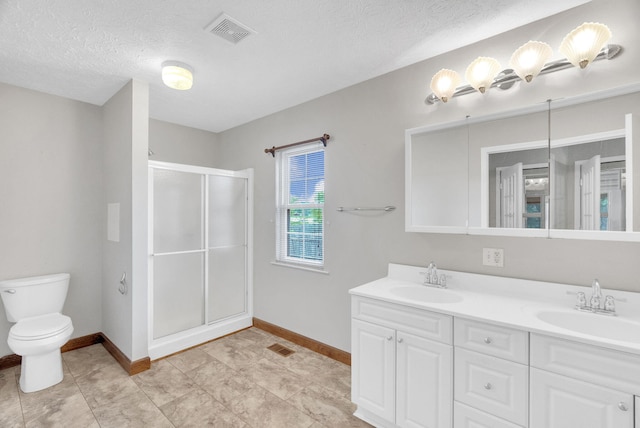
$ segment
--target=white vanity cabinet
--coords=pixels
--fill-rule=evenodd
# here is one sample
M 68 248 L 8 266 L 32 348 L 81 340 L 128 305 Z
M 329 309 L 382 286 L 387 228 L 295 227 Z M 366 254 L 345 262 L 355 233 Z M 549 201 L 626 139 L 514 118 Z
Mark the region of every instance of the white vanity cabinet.
M 352 314 L 352 400 L 357 406 L 355 416 L 380 428 L 416 427 L 429 428 L 640 428 L 640 293 L 612 290 L 610 294 L 621 301 L 616 318 L 573 310 L 574 296 L 582 287 L 446 271 L 450 289 L 440 290 L 426 287 L 420 283 L 424 268 L 389 264 L 389 276 L 350 290 Z
M 515 329 L 456 317 L 454 321 L 454 342 L 455 346 L 454 383 L 455 399 L 454 428 L 487 427 L 515 428 L 528 426 L 528 380 L 529 376 L 528 357 L 528 333 Z
M 634 395 L 640 391 L 640 355 L 623 352 L 537 334 L 531 334 L 531 377 L 530 428 L 548 428 L 572 426 L 584 428 L 634 428 Z
M 452 320 L 450 316 L 381 301 L 353 296 L 352 301 L 352 400 L 358 407 L 355 415 L 379 427 L 446 428 L 452 427 Z

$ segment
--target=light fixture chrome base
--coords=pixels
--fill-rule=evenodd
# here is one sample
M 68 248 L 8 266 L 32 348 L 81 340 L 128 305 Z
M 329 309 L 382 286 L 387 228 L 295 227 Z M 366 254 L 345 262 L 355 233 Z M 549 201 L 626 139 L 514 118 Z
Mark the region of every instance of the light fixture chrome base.
M 506 69 L 498 74 L 490 87 L 505 90 L 509 89 L 518 81 L 523 80 L 511 69 Z M 550 62 L 545 65 L 540 72 L 539 75 L 547 74 L 573 67 L 573 65 L 567 59 L 563 59 Z M 618 56 L 622 51 L 622 46 L 614 44 L 610 44 L 602 48 L 600 52 L 593 61 L 597 61 L 605 59 L 610 60 Z M 465 85 L 457 88 L 452 97 L 456 97 L 475 92 L 477 91 L 469 85 Z M 431 93 L 425 100 L 425 104 L 434 104 L 440 101 L 436 94 Z

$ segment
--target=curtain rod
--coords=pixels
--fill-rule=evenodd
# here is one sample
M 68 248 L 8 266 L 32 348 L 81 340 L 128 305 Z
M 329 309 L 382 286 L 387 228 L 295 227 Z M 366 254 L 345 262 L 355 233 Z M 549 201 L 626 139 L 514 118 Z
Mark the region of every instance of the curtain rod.
M 323 143 L 324 147 L 326 147 L 327 142 L 330 138 L 330 135 L 325 133 L 322 137 L 313 138 L 311 139 L 302 141 L 281 146 L 263 149 L 265 153 L 271 153 L 273 158 L 275 156 L 275 152 L 278 150 L 312 142 L 319 141 Z

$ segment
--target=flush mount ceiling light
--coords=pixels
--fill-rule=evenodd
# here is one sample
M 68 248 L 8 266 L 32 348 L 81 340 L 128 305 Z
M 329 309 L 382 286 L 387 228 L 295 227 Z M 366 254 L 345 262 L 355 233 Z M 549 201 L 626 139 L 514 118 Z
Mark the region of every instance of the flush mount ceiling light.
M 493 58 L 487 57 L 479 57 L 471 63 L 467 68 L 465 73 L 465 77 L 468 83 L 475 89 L 484 94 L 486 90 L 490 87 L 493 82 L 495 77 L 500 72 L 500 65 L 498 61 Z
M 483 57 L 478 58 L 468 66 L 465 75 L 468 84 L 460 87 L 455 87 L 459 82 L 459 75 L 453 70 L 442 69 L 432 77 L 430 88 L 433 92 L 425 100 L 427 104 L 434 104 L 439 101 L 447 102 L 451 98 L 479 91 L 483 94 L 488 88 L 495 87 L 506 90 L 510 88 L 518 81 L 523 80 L 530 83 L 536 75 L 544 75 L 575 66 L 584 68 L 591 62 L 605 59 L 609 60 L 614 58 L 623 50 L 620 45 L 606 44 L 611 36 L 611 31 L 605 25 L 597 23 L 584 23 L 568 34 L 564 39 L 560 47 L 560 52 L 567 58 L 545 63 L 553 53 L 551 47 L 547 43 L 536 41 L 531 41 L 518 48 L 513 54 L 510 61 L 510 68 L 498 73 L 494 71 L 491 58 Z
M 434 75 L 431 81 L 430 88 L 439 99 L 446 103 L 455 91 L 461 79 L 457 72 L 447 69 L 442 69 Z
M 611 32 L 606 25 L 598 23 L 584 23 L 565 36 L 560 46 L 559 50 L 574 66 L 578 66 L 583 69 L 591 62 L 592 62 L 606 43 L 612 36 Z
M 509 63 L 517 75 L 523 80 L 527 82 L 531 82 L 533 78 L 539 74 L 546 62 L 552 56 L 552 50 L 550 46 L 544 42 L 534 41 L 530 41 L 520 47 L 513 53 Z
M 173 89 L 182 90 L 190 90 L 193 84 L 193 69 L 188 65 L 184 63 L 176 61 L 165 61 L 162 65 L 162 80 L 165 85 Z

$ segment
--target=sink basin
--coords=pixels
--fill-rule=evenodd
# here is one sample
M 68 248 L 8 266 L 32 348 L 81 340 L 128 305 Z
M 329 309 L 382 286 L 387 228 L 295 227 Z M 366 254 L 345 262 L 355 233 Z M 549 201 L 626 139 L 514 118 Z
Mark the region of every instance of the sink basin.
M 627 320 L 616 317 L 576 311 L 541 311 L 536 314 L 538 319 L 548 324 L 576 332 L 600 337 L 601 338 L 636 343 L 640 342 L 640 323 L 631 320 Z
M 452 303 L 459 302 L 463 300 L 462 296 L 447 290 L 444 290 L 416 285 L 418 286 L 400 286 L 389 289 L 390 293 L 402 298 L 424 302 L 437 303 Z

